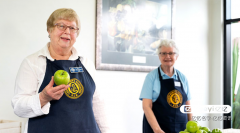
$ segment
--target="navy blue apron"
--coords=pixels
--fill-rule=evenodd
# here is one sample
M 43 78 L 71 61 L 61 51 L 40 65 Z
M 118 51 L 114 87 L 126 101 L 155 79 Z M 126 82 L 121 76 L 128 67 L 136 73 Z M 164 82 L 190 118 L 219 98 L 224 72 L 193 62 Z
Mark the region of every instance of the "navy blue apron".
M 57 70 L 63 70 L 67 71 L 70 75 L 70 80 L 69 84 L 70 86 L 64 93 L 62 97 L 58 100 L 49 101 L 51 105 L 50 109 L 49 114 L 40 116 L 34 118 L 30 118 L 28 124 L 28 133 L 100 133 L 99 128 L 95 120 L 92 107 L 92 103 L 93 95 L 95 91 L 95 84 L 92 78 L 79 59 L 75 60 L 57 60 L 51 61 L 46 58 L 47 62 L 45 76 L 40 88 L 39 91 L 40 92 L 48 85 L 52 77 Z M 70 70 L 71 67 L 73 67 L 80 69 L 82 68 L 83 72 L 77 73 L 71 73 Z
M 172 79 L 165 79 L 163 80 L 161 75 L 160 68 L 158 68 L 159 80 L 160 78 L 161 89 L 160 94 L 158 98 L 154 103 L 153 101 L 152 109 L 155 116 L 162 130 L 166 133 L 178 133 L 185 130 L 187 121 L 188 121 L 187 116 L 187 114 L 180 113 L 180 109 L 181 105 L 185 105 L 187 100 L 187 96 L 183 88 L 183 86 L 180 80 L 179 76 L 178 75 L 178 80 Z M 143 133 L 154 133 L 146 118 L 145 114 L 144 116 L 143 121 Z M 180 82 L 181 87 L 179 86 L 175 86 L 175 82 Z

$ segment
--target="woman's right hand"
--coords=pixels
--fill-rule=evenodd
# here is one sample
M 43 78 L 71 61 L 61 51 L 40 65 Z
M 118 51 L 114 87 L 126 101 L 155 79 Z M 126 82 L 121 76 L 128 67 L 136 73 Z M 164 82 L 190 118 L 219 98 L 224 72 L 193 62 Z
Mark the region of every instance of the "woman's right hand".
M 145 98 L 141 101 L 143 101 L 142 104 L 143 104 L 142 107 L 143 105 L 143 110 L 147 120 L 151 127 L 154 132 L 155 133 L 165 133 L 160 127 L 160 125 L 159 125 L 155 116 L 152 110 L 152 99 L 145 99 Z
M 51 81 L 49 83 L 42 91 L 39 95 L 41 106 L 42 107 L 46 104 L 52 100 L 59 100 L 62 96 L 63 95 L 65 90 L 70 86 L 68 85 L 61 85 L 54 87 L 53 88 L 54 82 L 53 77 L 52 75 Z

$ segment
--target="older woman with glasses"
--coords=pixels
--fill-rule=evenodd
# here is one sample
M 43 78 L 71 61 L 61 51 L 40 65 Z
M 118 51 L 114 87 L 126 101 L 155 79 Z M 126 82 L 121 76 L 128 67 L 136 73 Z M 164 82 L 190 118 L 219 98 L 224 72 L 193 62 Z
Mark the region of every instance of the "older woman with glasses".
M 146 77 L 141 91 L 140 100 L 142 100 L 142 104 L 144 113 L 143 122 L 143 133 L 178 133 L 186 128 L 187 121 L 191 120 L 191 114 L 183 114 L 180 110 L 181 105 L 190 105 L 190 93 L 187 78 L 178 70 L 174 68 L 175 61 L 176 61 L 179 55 L 179 52 L 173 40 L 162 40 L 158 48 L 159 58 L 161 65 L 156 69 L 150 72 Z
M 74 10 L 65 8 L 61 8 L 56 10 L 52 13 L 47 21 L 47 30 L 49 35 L 50 41 L 43 49 L 25 58 L 21 65 L 17 75 L 15 89 L 15 94 L 12 100 L 12 104 L 15 114 L 20 117 L 29 118 L 26 124 L 24 133 L 104 133 L 108 132 L 108 129 L 104 113 L 102 101 L 96 88 L 94 80 L 95 76 L 95 69 L 93 63 L 83 56 L 79 56 L 78 52 L 73 46 L 75 43 L 80 31 L 80 21 L 78 16 Z M 53 76 L 57 70 L 64 70 L 68 72 L 70 76 L 70 80 L 68 85 L 59 85 L 57 87 L 54 83 Z

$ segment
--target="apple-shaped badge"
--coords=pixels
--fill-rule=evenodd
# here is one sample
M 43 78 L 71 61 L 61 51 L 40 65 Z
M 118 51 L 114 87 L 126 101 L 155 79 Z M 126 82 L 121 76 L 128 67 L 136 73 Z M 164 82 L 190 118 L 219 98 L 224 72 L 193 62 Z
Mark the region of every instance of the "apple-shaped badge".
M 57 86 L 63 84 L 67 85 L 68 84 L 70 80 L 70 76 L 67 71 L 61 70 L 59 70 L 55 72 L 54 77 L 54 81 Z

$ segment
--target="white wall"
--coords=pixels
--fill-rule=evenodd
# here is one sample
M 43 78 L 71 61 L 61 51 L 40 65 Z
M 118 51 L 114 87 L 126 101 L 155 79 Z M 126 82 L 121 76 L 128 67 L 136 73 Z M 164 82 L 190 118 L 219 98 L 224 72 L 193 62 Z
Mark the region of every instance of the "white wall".
M 223 1 L 215 0 L 210 0 L 209 3 L 208 8 L 210 13 L 208 19 L 209 17 L 209 34 L 208 38 L 209 42 L 209 79 L 210 77 L 209 83 L 210 81 L 209 88 L 209 104 L 212 105 L 222 105 L 223 103 Z M 222 121 L 211 121 L 210 123 L 210 127 L 213 128 L 219 128 L 223 127 L 223 125 Z M 210 116 L 220 116 L 223 114 L 214 114 Z
M 209 48 L 208 37 L 208 30 L 209 26 L 208 17 L 208 0 L 177 0 L 177 12 L 176 16 L 177 20 L 176 25 L 177 30 L 176 37 L 176 41 L 180 48 L 180 54 L 179 59 L 176 65 L 176 67 L 180 70 L 187 76 L 190 88 L 192 98 L 191 103 L 193 105 L 207 105 L 209 102 L 208 94 L 209 96 L 209 56 L 208 52 Z M 209 126 L 209 121 L 199 121 L 201 126 Z M 192 114 L 195 116 L 206 116 L 206 114 Z
M 0 14 L 1 18 L 0 25 L 0 69 L 2 74 L 0 76 L 0 99 L 0 119 L 20 120 L 25 122 L 25 119 L 21 119 L 14 115 L 10 102 L 13 95 L 15 78 L 21 62 L 26 56 L 41 49 L 49 40 L 46 28 L 46 22 L 50 14 L 57 8 L 68 7 L 72 8 L 77 12 L 80 17 L 82 26 L 81 32 L 76 42 L 75 47 L 92 60 L 95 61 L 95 31 L 96 1 L 92 0 L 69 0 L 68 2 L 61 0 L 53 0 L 49 1 L 45 0 L 38 1 L 24 0 L 19 1 L 7 0 L 0 0 Z M 219 88 L 219 78 L 215 81 L 216 76 L 221 77 L 220 68 L 216 70 L 212 65 L 222 65 L 219 56 L 221 56 L 221 48 L 217 45 L 218 41 L 218 36 L 213 39 L 209 38 L 209 35 L 219 31 L 216 27 L 210 32 L 211 27 L 215 22 L 218 23 L 218 19 L 215 20 L 209 19 L 209 14 L 217 12 L 209 9 L 210 3 L 206 0 L 177 0 L 176 5 L 176 41 L 180 49 L 180 55 L 176 64 L 176 68 L 183 72 L 187 76 L 192 95 L 192 104 L 200 104 L 205 105 L 211 103 L 217 103 L 213 98 L 209 98 L 215 91 L 215 85 Z M 97 86 L 101 91 L 106 101 L 107 111 L 111 123 L 111 127 L 115 133 L 137 133 L 141 132 L 142 120 L 143 113 L 141 103 L 138 99 L 144 79 L 147 73 L 141 72 L 106 71 L 101 71 L 97 70 Z M 204 126 L 212 125 L 209 122 L 205 121 L 199 123 Z M 209 52 L 211 47 L 219 47 L 214 53 Z M 219 92 L 216 97 L 220 95 Z M 213 61 L 217 58 L 216 62 Z M 217 75 L 213 74 L 220 73 Z

